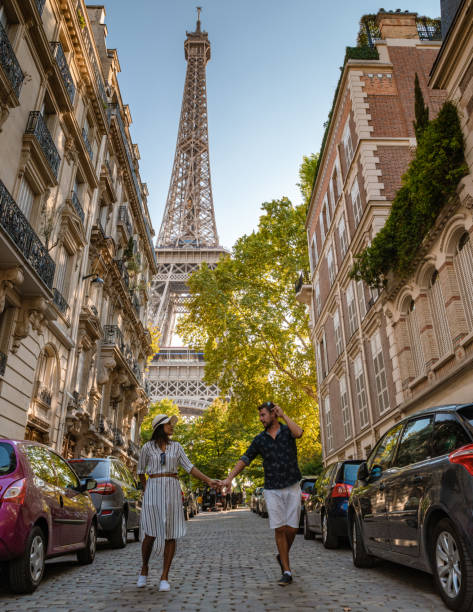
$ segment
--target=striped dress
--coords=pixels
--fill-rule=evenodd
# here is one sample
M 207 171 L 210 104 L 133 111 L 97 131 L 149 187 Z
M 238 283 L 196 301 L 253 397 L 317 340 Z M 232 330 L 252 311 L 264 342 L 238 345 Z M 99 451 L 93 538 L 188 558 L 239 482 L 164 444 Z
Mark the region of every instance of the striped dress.
M 140 524 L 140 536 L 141 542 L 146 534 L 156 538 L 153 547 L 153 553 L 159 555 L 163 553 L 165 540 L 182 538 L 186 532 L 179 479 L 172 477 L 161 477 L 159 478 L 148 478 L 142 504 Z M 193 465 L 178 442 L 172 441 L 167 445 L 165 452 L 165 464 L 161 465 L 160 458 L 162 451 L 153 440 L 143 445 L 140 454 L 137 471 L 140 474 L 177 473 L 178 465 L 189 473 Z

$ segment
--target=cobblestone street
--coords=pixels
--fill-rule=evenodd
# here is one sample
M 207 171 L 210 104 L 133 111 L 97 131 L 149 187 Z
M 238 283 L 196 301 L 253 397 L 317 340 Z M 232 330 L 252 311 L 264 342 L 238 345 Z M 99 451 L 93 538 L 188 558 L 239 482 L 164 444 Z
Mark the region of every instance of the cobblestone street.
M 351 553 L 347 548 L 336 551 L 325 550 L 320 541 L 305 541 L 302 535 L 297 536 L 292 555 L 294 576 L 294 584 L 283 589 L 276 584 L 279 574 L 275 556 L 275 543 L 267 521 L 246 510 L 201 514 L 189 521 L 187 537 L 181 541 L 170 576 L 172 590 L 168 593 L 158 592 L 160 569 L 156 563 L 151 569 L 146 589 L 137 589 L 135 583 L 140 564 L 140 545 L 130 541 L 124 550 L 111 550 L 106 542 L 101 541 L 95 563 L 89 566 L 79 567 L 72 556 L 49 561 L 43 582 L 34 594 L 29 596 L 12 596 L 3 585 L 0 589 L 0 608 L 3 612 L 44 610 L 53 611 L 100 610 L 109 611 L 122 610 L 193 611 L 216 610 L 241 611 L 310 610 L 352 612 L 363 611 L 440 611 L 446 609 L 434 591 L 430 575 L 384 562 L 372 570 L 358 570 L 352 566 Z

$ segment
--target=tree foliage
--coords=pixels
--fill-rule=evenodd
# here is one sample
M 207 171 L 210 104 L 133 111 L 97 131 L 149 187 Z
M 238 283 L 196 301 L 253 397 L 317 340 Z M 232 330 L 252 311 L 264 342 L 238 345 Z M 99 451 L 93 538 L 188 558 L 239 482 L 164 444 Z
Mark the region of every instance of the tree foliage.
M 308 257 L 305 230 L 305 205 L 294 207 L 287 198 L 262 204 L 263 213 L 256 231 L 239 239 L 234 246 L 232 254 L 222 258 L 214 270 L 204 265 L 190 277 L 189 284 L 191 296 L 188 306 L 188 314 L 180 320 L 178 332 L 187 344 L 204 351 L 206 363 L 205 381 L 209 384 L 217 384 L 223 396 L 231 396 L 226 419 L 231 427 L 250 432 L 245 443 L 259 430 L 257 405 L 270 397 L 307 430 L 300 444 L 301 461 L 308 460 L 320 452 L 318 416 L 316 408 L 315 367 L 305 308 L 295 301 L 294 284 L 298 271 L 308 269 Z M 309 156 L 307 163 L 308 167 L 313 163 L 315 156 Z
M 415 77 L 415 119 L 413 123 L 416 136 L 417 140 L 419 140 L 423 133 L 429 122 L 429 108 L 425 105 L 422 90 L 421 91 L 418 75 L 416 72 Z
M 415 156 L 403 177 L 401 187 L 395 195 L 389 215 L 384 226 L 374 238 L 371 244 L 356 256 L 356 261 L 351 273 L 352 277 L 363 280 L 373 287 L 382 287 L 386 282 L 387 273 L 392 272 L 402 275 L 408 273 L 414 258 L 426 235 L 433 225 L 442 208 L 455 193 L 459 180 L 469 172 L 464 157 L 464 142 L 457 110 L 453 102 L 445 102 L 437 117 L 426 126 L 419 141 Z
M 300 181 L 297 185 L 300 189 L 306 209 L 309 204 L 312 192 L 317 167 L 319 158 L 319 154 L 312 154 L 303 156 L 303 160 L 299 168 L 299 175 Z

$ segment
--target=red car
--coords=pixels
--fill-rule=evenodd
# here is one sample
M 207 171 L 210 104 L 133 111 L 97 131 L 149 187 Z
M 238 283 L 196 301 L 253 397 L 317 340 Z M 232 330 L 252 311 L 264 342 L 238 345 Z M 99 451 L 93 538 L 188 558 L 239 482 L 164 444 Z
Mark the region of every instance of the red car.
M 15 593 L 29 593 L 35 590 L 42 578 L 46 558 L 76 552 L 79 563 L 86 564 L 93 562 L 96 549 L 97 519 L 94 506 L 87 491 L 96 486 L 96 481 L 90 478 L 82 486 L 76 474 L 62 457 L 44 445 L 28 441 L 0 440 L 0 562 L 7 564 L 10 587 Z

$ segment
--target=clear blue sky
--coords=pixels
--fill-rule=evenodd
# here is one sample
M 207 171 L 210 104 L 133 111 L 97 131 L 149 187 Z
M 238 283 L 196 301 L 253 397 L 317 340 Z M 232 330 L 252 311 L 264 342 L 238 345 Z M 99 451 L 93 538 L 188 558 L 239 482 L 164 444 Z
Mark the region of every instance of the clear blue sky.
M 155 231 L 159 231 L 168 189 L 175 147 L 186 66 L 183 47 L 186 30 L 195 30 L 196 4 L 202 5 L 202 28 L 209 33 L 212 57 L 207 66 L 207 81 L 210 151 L 213 192 L 217 226 L 221 244 L 230 248 L 239 236 L 252 231 L 257 226 L 261 202 L 287 196 L 295 203 L 301 200 L 296 184 L 302 155 L 318 151 L 346 46 L 355 45 L 360 16 L 380 8 L 410 10 L 433 17 L 440 16 L 440 0 L 416 0 L 407 5 L 389 4 L 369 1 L 273 0 L 129 0 L 110 0 L 105 3 L 109 48 L 117 48 L 122 70 L 119 79 L 124 101 L 130 105 L 133 120 L 132 137 L 139 146 L 141 175 L 150 192 L 148 203 Z

